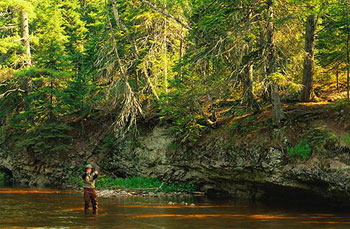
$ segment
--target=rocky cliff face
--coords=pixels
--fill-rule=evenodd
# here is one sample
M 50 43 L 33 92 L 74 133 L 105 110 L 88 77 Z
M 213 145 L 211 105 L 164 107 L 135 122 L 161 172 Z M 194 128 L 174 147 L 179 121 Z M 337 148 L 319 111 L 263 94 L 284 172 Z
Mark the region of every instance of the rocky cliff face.
M 39 160 L 30 156 L 25 153 L 16 154 L 16 155 L 9 152 L 0 152 L 0 171 L 7 173 L 11 176 L 16 183 L 27 185 L 50 186 L 59 186 L 63 184 L 65 179 L 68 179 L 69 176 L 75 168 L 74 164 L 70 159 L 58 160 L 54 160 L 49 163 Z
M 325 155 L 315 154 L 308 160 L 293 159 L 284 152 L 283 148 L 266 147 L 265 144 L 259 145 L 235 144 L 226 136 L 217 135 L 208 138 L 195 147 L 189 148 L 177 146 L 165 128 L 156 127 L 151 134 L 140 138 L 139 144 L 133 147 L 127 147 L 128 143 L 113 153 L 114 157 L 106 157 L 103 161 L 111 171 L 121 171 L 128 175 L 154 176 L 175 181 L 195 181 L 203 191 L 214 192 L 223 192 L 233 197 L 242 198 L 259 199 L 287 193 L 299 193 L 340 200 L 345 202 L 350 200 L 350 155 L 346 152 L 338 153 L 336 157 L 332 157 Z M 131 157 L 136 163 L 130 166 Z
M 194 147 L 188 148 L 177 145 L 166 128 L 157 126 L 151 131 L 144 135 L 139 137 L 138 141 L 127 141 L 94 158 L 105 172 L 119 176 L 153 176 L 174 181 L 195 181 L 202 191 L 225 193 L 233 197 L 240 198 L 259 199 L 292 192 L 305 193 L 350 203 L 350 153 L 342 152 L 332 157 L 315 153 L 309 160 L 294 159 L 284 153 L 283 146 L 277 148 L 263 144 L 250 145 L 245 143 L 233 143 L 229 136 L 215 134 L 206 138 Z M 48 184 L 59 185 L 72 174 L 77 172 L 87 160 L 92 159 L 91 155 L 79 154 L 47 164 L 39 164 L 23 154 L 15 156 L 2 152 L 0 166 L 11 170 L 15 179 L 23 183 L 32 184 Z
M 36 155 L 29 152 L 25 152 L 14 153 L 9 148 L 4 145 L 0 145 L 0 171 L 7 173 L 12 176 L 15 182 L 26 185 L 49 186 L 60 186 L 64 185 L 66 181 L 74 176 L 76 176 L 82 172 L 82 167 L 88 162 L 94 163 L 98 155 L 94 154 L 96 149 L 97 144 L 104 135 L 104 128 L 97 131 L 95 130 L 75 138 L 75 142 L 71 151 L 63 154 L 55 158 L 51 156 L 46 158 L 45 155 Z

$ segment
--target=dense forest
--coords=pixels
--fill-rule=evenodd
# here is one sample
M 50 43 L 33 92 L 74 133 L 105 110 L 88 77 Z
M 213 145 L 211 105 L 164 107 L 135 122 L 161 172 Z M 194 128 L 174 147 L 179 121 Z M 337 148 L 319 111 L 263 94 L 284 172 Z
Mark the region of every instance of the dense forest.
M 144 0 L 1 0 L 0 8 L 0 144 L 9 148 L 14 152 L 29 152 L 36 155 L 54 156 L 70 150 L 78 126 L 80 136 L 84 136 L 88 120 L 108 120 L 109 125 L 105 127 L 105 134 L 113 134 L 118 141 L 122 141 L 126 135 L 137 135 L 140 123 L 156 121 L 168 125 L 180 143 L 191 144 L 197 141 L 204 132 L 222 126 L 228 118 L 260 113 L 267 108 L 271 115 L 270 121 L 273 128 L 280 128 L 284 125 L 286 104 L 305 102 L 309 103 L 349 98 L 350 1 L 344 0 Z

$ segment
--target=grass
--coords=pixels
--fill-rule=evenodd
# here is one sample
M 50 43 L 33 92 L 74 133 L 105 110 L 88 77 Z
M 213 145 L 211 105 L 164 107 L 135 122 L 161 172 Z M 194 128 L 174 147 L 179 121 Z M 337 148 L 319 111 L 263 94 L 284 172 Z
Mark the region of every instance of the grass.
M 192 182 L 186 183 L 181 182 L 168 184 L 163 182 L 156 178 L 142 177 L 132 177 L 123 179 L 121 178 L 113 178 L 106 176 L 100 176 L 96 181 L 96 188 L 103 189 L 113 189 L 136 190 L 147 190 L 155 192 L 192 192 L 196 190 L 196 186 Z M 82 187 L 83 183 L 82 178 L 72 178 L 68 183 Z

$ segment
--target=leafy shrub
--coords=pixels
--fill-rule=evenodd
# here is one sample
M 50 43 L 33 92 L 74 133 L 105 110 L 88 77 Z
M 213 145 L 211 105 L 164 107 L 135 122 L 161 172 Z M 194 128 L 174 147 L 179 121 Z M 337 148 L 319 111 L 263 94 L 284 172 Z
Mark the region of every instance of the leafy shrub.
M 330 132 L 328 131 L 323 127 L 313 127 L 303 133 L 303 137 L 308 143 L 315 151 L 316 152 L 322 153 L 326 153 L 330 147 L 337 145 L 338 140 L 336 136 Z
M 298 157 L 302 159 L 308 159 L 310 157 L 311 153 L 311 148 L 309 144 L 307 143 L 305 139 L 304 139 L 300 141 L 301 142 L 297 144 L 293 147 L 287 147 L 287 150 L 288 154 Z

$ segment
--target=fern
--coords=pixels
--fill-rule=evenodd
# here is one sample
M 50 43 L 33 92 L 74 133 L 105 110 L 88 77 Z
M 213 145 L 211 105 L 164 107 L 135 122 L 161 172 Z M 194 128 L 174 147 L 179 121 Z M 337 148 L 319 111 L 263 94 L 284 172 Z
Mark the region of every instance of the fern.
M 300 141 L 301 142 L 297 144 L 293 147 L 287 147 L 287 150 L 288 154 L 295 156 L 299 158 L 304 159 L 304 160 L 309 158 L 311 154 L 311 148 L 309 144 L 304 139 Z

